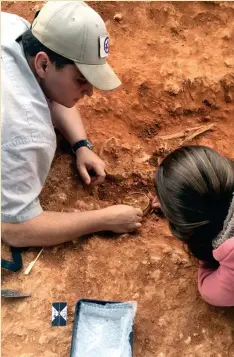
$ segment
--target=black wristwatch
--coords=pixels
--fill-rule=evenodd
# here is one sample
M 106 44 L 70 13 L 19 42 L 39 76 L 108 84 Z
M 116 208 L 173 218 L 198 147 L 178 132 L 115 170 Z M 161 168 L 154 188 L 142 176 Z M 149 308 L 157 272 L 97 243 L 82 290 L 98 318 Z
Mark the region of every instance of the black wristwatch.
M 93 150 L 93 144 L 87 139 L 83 139 L 85 140 L 81 140 L 77 142 L 72 146 L 72 150 L 75 155 L 77 150 L 78 149 L 82 147 L 86 147 L 90 149 L 91 150 Z

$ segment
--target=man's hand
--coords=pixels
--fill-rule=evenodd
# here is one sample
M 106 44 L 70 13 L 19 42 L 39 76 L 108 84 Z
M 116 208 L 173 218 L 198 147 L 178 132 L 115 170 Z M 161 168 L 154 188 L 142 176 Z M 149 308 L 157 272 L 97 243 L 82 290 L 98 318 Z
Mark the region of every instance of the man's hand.
M 127 205 L 114 205 L 116 206 L 111 206 L 104 209 L 103 210 L 105 214 L 105 219 L 104 217 L 105 223 L 104 222 L 105 228 L 105 230 L 108 230 L 117 233 L 122 233 L 131 232 L 141 227 L 142 217 L 143 217 L 143 213 L 141 209 L 132 207 Z
M 152 209 L 158 209 L 158 208 L 160 209 L 161 207 L 157 196 L 153 196 L 150 192 L 148 195 L 148 196 L 151 201 L 151 205 Z
M 88 185 L 91 183 L 95 185 L 101 184 L 105 179 L 106 174 L 105 171 L 105 163 L 92 151 L 89 148 L 85 147 L 80 147 L 76 152 L 77 160 L 76 158 L 76 163 L 78 171 L 80 175 L 84 182 Z

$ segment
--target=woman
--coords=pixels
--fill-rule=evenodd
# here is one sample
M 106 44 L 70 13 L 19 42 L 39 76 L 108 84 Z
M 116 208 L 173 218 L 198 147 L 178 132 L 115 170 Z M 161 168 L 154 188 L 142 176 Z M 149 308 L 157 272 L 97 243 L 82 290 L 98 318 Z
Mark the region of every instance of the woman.
M 163 160 L 156 174 L 156 193 L 162 210 L 168 220 L 170 228 L 174 236 L 184 242 L 191 254 L 201 262 L 198 274 L 198 288 L 204 300 L 213 305 L 220 306 L 234 306 L 234 187 L 234 163 L 210 148 L 203 146 L 185 146 L 174 151 Z

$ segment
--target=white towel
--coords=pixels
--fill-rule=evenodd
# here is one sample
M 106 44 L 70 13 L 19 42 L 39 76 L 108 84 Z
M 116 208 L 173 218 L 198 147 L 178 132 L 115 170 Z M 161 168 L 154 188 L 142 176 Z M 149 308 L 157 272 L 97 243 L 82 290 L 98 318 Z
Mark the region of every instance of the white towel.
M 118 303 L 108 303 L 104 305 L 87 302 L 81 302 L 77 328 L 74 344 L 74 357 L 132 357 L 132 351 L 129 338 L 132 331 L 136 309 L 136 302 Z

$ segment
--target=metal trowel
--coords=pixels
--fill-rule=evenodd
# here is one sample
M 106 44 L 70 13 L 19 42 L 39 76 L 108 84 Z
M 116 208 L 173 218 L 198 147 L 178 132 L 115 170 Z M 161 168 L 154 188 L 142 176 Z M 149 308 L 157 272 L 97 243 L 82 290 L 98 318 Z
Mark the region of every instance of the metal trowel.
M 17 290 L 7 289 L 1 289 L 1 297 L 8 298 L 23 298 L 30 297 L 33 295 L 29 293 L 24 293 Z

